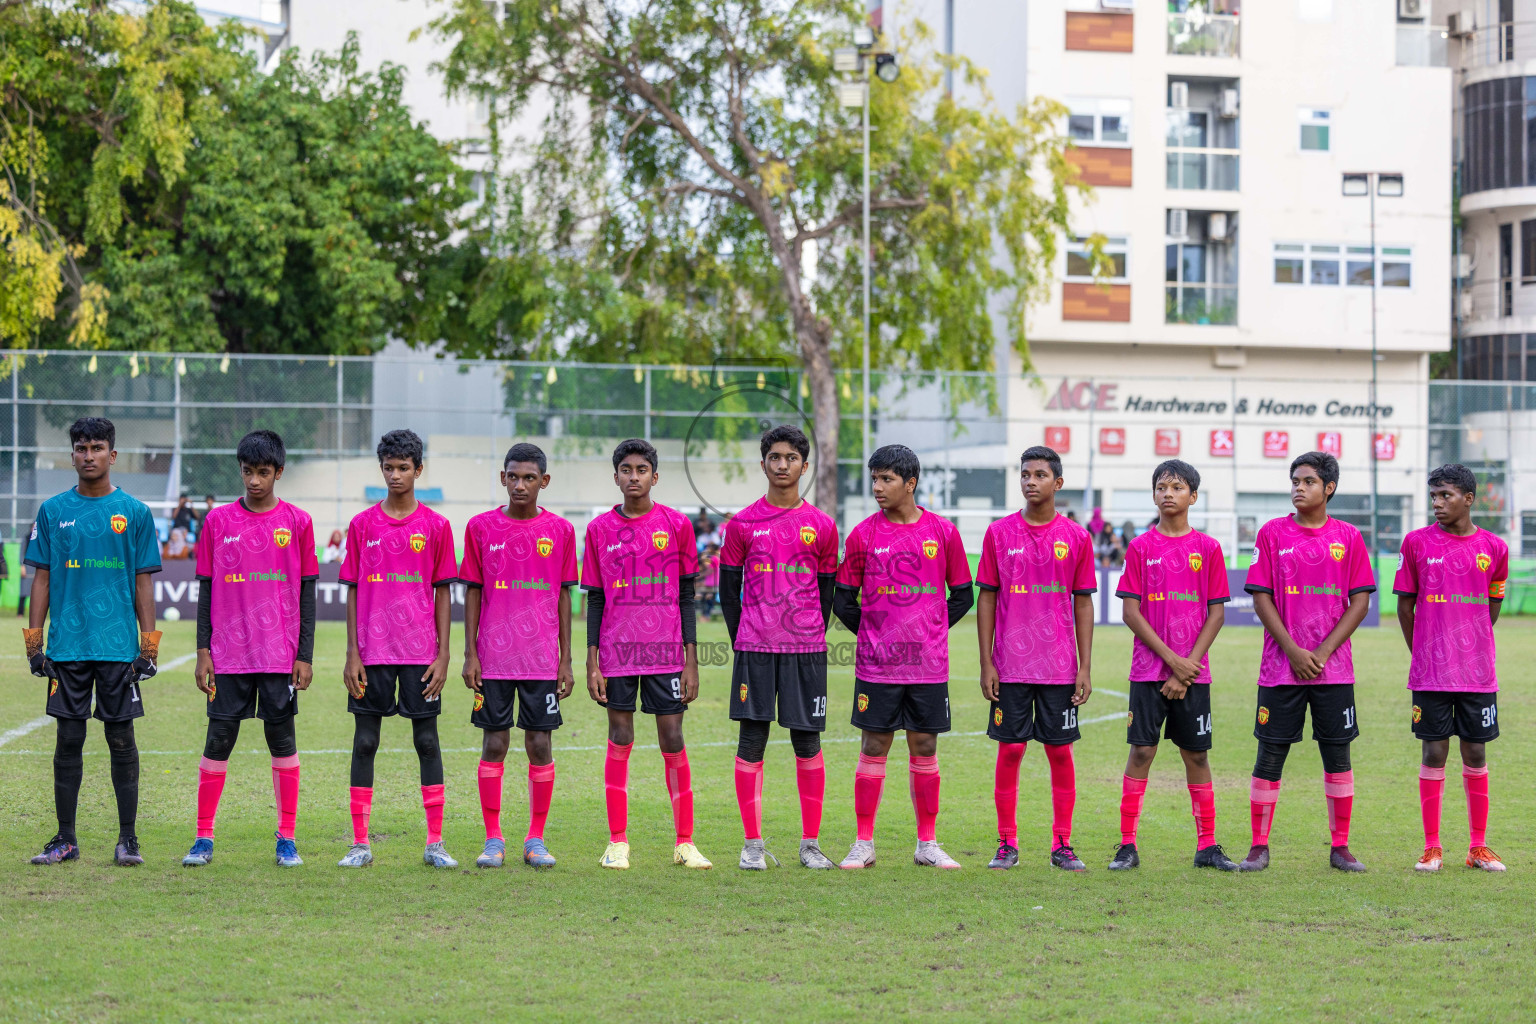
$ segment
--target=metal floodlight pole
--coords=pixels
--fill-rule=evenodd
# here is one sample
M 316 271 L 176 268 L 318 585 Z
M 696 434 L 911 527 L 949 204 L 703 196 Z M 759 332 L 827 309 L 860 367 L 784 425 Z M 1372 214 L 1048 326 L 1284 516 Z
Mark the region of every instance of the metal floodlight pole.
M 862 124 L 862 394 L 862 464 L 859 472 L 863 482 L 864 514 L 869 516 L 871 495 L 868 468 L 871 439 L 870 421 L 871 395 L 870 341 L 871 329 L 870 184 L 870 88 L 869 59 L 866 53 L 860 60 L 864 84 Z
M 1379 175 L 1372 174 L 1372 186 L 1369 197 L 1370 220 L 1371 276 L 1371 373 L 1369 403 L 1370 484 L 1371 488 L 1370 511 L 1371 566 L 1374 573 L 1379 547 L 1378 542 L 1379 516 L 1377 430 L 1378 347 L 1377 334 L 1377 280 L 1380 264 L 1376 248 L 1374 204 L 1375 194 L 1375 182 L 1379 180 Z

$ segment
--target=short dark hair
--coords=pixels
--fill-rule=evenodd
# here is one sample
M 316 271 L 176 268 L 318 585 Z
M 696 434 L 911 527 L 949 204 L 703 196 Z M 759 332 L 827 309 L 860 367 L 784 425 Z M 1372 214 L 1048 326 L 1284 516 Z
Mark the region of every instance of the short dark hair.
M 639 455 L 645 458 L 650 465 L 653 473 L 657 471 L 659 464 L 659 457 L 656 448 L 647 441 L 636 438 L 631 438 L 623 441 L 615 448 L 612 459 L 613 469 L 617 470 L 624 459 L 631 455 Z
M 101 417 L 82 417 L 73 422 L 68 430 L 71 446 L 82 441 L 104 440 L 110 449 L 115 449 L 115 427 L 111 420 Z
M 761 457 L 765 458 L 775 443 L 787 443 L 798 452 L 803 460 L 809 459 L 810 443 L 803 431 L 793 425 L 782 424 L 769 429 L 762 434 L 760 443 Z
M 1171 459 L 1163 462 L 1154 470 L 1152 477 L 1152 485 L 1155 489 L 1160 480 L 1167 476 L 1185 482 L 1191 492 L 1198 492 L 1200 483 L 1200 474 L 1189 464 L 1179 459 Z
M 524 442 L 515 444 L 508 450 L 504 459 L 504 470 L 515 462 L 536 464 L 541 474 L 547 473 L 547 456 L 539 446 Z
M 396 429 L 388 432 L 382 436 L 376 448 L 376 454 L 381 464 L 388 458 L 409 458 L 415 467 L 420 468 L 423 463 L 424 446 L 422 440 L 415 432 L 408 429 Z
M 1063 478 L 1063 470 L 1060 456 L 1054 449 L 1041 445 L 1028 447 L 1022 454 L 1020 460 L 1020 467 L 1021 471 L 1026 463 L 1030 461 L 1046 461 L 1050 466 L 1055 478 Z
M 880 470 L 891 470 L 898 474 L 903 481 L 919 479 L 921 470 L 919 459 L 910 448 L 899 444 L 894 444 L 881 447 L 872 454 L 868 463 L 868 469 L 872 472 Z
M 1445 464 L 1431 471 L 1428 478 L 1428 486 L 1433 487 L 1439 484 L 1448 484 L 1465 494 L 1476 495 L 1477 481 L 1475 475 L 1466 466 L 1459 464 Z
M 278 469 L 284 468 L 286 452 L 284 442 L 276 432 L 265 429 L 259 429 L 249 433 L 242 438 L 237 447 L 237 459 L 240 464 L 253 467 L 268 466 Z
M 1315 469 L 1325 485 L 1326 501 L 1331 501 L 1332 494 L 1326 494 L 1326 484 L 1334 483 L 1336 493 L 1340 474 L 1337 459 L 1329 453 L 1314 451 L 1299 455 L 1290 465 L 1290 474 L 1294 475 L 1297 466 L 1307 466 Z

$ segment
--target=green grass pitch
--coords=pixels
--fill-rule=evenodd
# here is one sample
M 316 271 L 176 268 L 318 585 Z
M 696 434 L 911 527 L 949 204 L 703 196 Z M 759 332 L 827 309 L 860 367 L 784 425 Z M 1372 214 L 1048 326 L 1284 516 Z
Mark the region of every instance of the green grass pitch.
M 791 750 L 778 728 L 767 759 L 764 830 L 785 867 L 751 875 L 734 868 L 741 840 L 733 786 L 734 730 L 727 719 L 728 668 L 710 667 L 687 719 L 700 847 L 717 867 L 701 874 L 670 865 L 670 814 L 651 720 L 639 714 L 631 777 L 632 870 L 613 874 L 596 866 L 606 840 L 601 771 L 606 719 L 580 688 L 565 705 L 566 726 L 556 734 L 557 788 L 547 838 L 558 869 L 436 872 L 420 864 L 424 827 L 407 725 L 391 719 L 377 763 L 374 867 L 352 873 L 333 866 L 348 845 L 347 776 L 351 726 L 339 677 L 344 647 L 339 627 L 320 624 L 314 687 L 302 697 L 297 731 L 304 765 L 298 835 L 303 869 L 274 868 L 271 778 L 259 725 L 247 723 L 232 761 L 212 866 L 194 871 L 178 865 L 194 834 L 195 790 L 205 719 L 189 658 L 145 686 L 140 833 L 147 864 L 133 871 L 110 866 L 115 817 L 101 728 L 91 725 L 79 818 L 83 860 L 48 869 L 25 863 L 54 830 L 51 789 L 52 723 L 18 734 L 42 714 L 45 685 L 27 674 L 17 629 L 0 642 L 0 1021 L 880 1020 L 1515 1020 L 1536 1017 L 1532 897 L 1536 892 L 1536 698 L 1531 688 L 1536 622 L 1500 622 L 1503 738 L 1490 746 L 1493 801 L 1490 840 L 1510 867 L 1501 877 L 1461 867 L 1467 822 L 1453 751 L 1445 797 L 1446 870 L 1419 877 L 1418 747 L 1408 731 L 1407 657 L 1396 629 L 1363 630 L 1355 642 L 1360 725 L 1352 847 L 1371 870 L 1357 877 L 1330 871 L 1319 755 L 1310 742 L 1293 750 L 1277 814 L 1271 870 L 1255 877 L 1194 871 L 1192 823 L 1178 753 L 1164 744 L 1146 797 L 1140 871 L 1116 876 L 1104 870 L 1118 836 L 1125 679 L 1131 637 L 1119 626 L 1097 632 L 1093 697 L 1082 713 L 1075 843 L 1091 870 L 1078 877 L 1048 868 L 1049 795 L 1044 757 L 1033 745 L 1022 766 L 1020 867 L 1008 873 L 984 869 L 994 845 L 993 752 L 975 679 L 973 618 L 952 631 L 954 733 L 939 742 L 944 794 L 938 835 L 965 870 L 943 874 L 911 865 L 914 826 L 898 739 L 877 831 L 880 865 L 866 873 L 809 873 L 795 863 L 799 824 Z M 1212 649 L 1218 837 L 1236 858 L 1246 851 L 1258 631 L 1229 628 Z M 478 734 L 468 723 L 470 697 L 455 677 L 446 693 L 441 728 L 447 772 L 446 846 L 469 866 L 483 841 L 475 784 Z M 828 789 L 822 840 L 838 860 L 853 836 L 851 669 L 834 669 L 826 751 Z M 515 734 L 502 815 L 513 851 L 526 823 L 525 761 Z M 191 652 L 193 625 L 167 623 L 163 662 Z M 719 622 L 701 626 L 702 640 L 723 639 Z

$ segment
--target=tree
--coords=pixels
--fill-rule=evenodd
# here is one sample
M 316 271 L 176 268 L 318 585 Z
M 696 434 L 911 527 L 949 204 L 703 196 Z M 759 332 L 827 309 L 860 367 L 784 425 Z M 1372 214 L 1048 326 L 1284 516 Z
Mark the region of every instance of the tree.
M 470 349 L 507 355 L 694 360 L 793 354 L 809 379 L 817 446 L 817 503 L 836 513 L 839 416 L 836 371 L 856 365 L 861 347 L 858 233 L 862 192 L 859 114 L 839 107 L 830 53 L 864 17 L 858 0 L 510 0 L 500 21 L 476 0 L 444 0 L 451 5 L 430 26 L 451 48 L 442 66 L 450 90 L 483 98 L 493 109 L 493 152 L 505 172 L 487 250 L 492 257 L 477 283 L 467 322 L 480 331 Z M 875 269 L 872 362 L 885 369 L 992 369 L 995 343 L 991 304 L 1003 298 L 1009 343 L 1027 360 L 1025 309 L 1044 294 L 1076 180 L 1056 126 L 1065 110 L 1045 100 L 1001 114 L 984 92 L 984 73 L 965 60 L 934 53 L 928 28 L 918 22 L 901 38 L 902 74 L 894 85 L 872 84 L 871 253 Z M 944 70 L 981 101 L 969 106 L 942 90 Z M 538 118 L 537 130 L 526 146 L 511 136 L 514 126 Z M 815 243 L 814 275 L 805 272 Z
M 0 0 L 0 258 L 0 344 L 242 352 L 367 353 L 392 336 L 432 341 L 452 324 L 454 278 L 438 265 L 464 259 L 451 241 L 470 196 L 452 150 L 414 121 L 401 101 L 403 70 L 387 63 L 376 74 L 360 71 L 355 37 L 337 55 L 286 53 L 273 75 L 260 75 L 240 31 L 229 22 L 211 29 L 189 2 L 154 0 L 138 14 L 102 0 Z

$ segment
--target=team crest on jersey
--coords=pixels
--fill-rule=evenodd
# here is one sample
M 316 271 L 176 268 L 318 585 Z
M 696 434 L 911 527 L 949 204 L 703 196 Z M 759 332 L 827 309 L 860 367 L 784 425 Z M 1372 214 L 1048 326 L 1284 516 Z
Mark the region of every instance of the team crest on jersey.
M 1412 708 L 1412 720 L 1414 724 L 1420 724 L 1422 717 L 1422 710 L 1420 706 L 1414 705 Z
M 1133 723 L 1134 719 L 1134 710 L 1128 710 L 1127 715 L 1127 725 L 1128 729 Z
M 1203 564 L 1203 559 L 1201 554 L 1196 552 L 1189 554 L 1188 559 L 1191 570 L 1198 573 L 1201 569 Z
M 1342 543 L 1334 542 L 1329 545 L 1329 553 L 1335 562 L 1342 562 L 1345 554 L 1345 547 Z
M 280 527 L 273 530 L 273 539 L 275 544 L 280 548 L 286 548 L 290 543 L 292 539 L 292 531 L 287 528 Z
M 817 532 L 814 527 L 807 525 L 801 527 L 799 531 L 800 538 L 804 544 L 808 546 L 814 544 L 817 538 Z
M 210 680 L 208 696 L 208 701 L 211 705 L 215 700 L 216 694 L 216 684 Z
M 1489 555 L 1483 552 L 1479 552 L 1476 556 L 1476 563 L 1479 571 L 1486 572 L 1491 564 L 1491 559 Z
M 1069 552 L 1069 545 L 1064 541 L 1058 540 L 1053 544 L 1054 557 L 1058 560 L 1064 560 L 1067 556 Z
M 121 514 L 116 514 L 111 517 L 110 521 L 111 529 L 116 533 L 121 534 L 125 532 L 128 524 L 127 517 Z
M 551 554 L 553 547 L 553 542 L 551 538 L 545 537 L 539 537 L 536 543 L 536 550 L 541 557 L 547 557 Z
M 739 686 L 739 701 L 745 703 L 748 693 L 748 685 L 744 683 Z
M 924 541 L 922 545 L 923 554 L 930 559 L 934 559 L 938 552 L 938 545 L 936 540 L 929 539 Z
M 409 542 L 412 552 L 419 553 L 424 550 L 426 543 L 425 535 L 418 533 L 410 535 Z
M 1269 709 L 1264 706 L 1259 706 L 1257 714 L 1257 722 L 1261 725 L 1267 724 L 1270 716 Z
M 668 533 L 663 530 L 657 530 L 653 532 L 651 539 L 654 547 L 660 552 L 665 552 L 668 546 L 670 538 Z
M 1001 727 L 1003 720 L 1003 710 L 999 707 L 994 709 L 993 717 L 994 725 Z
M 869 705 L 869 698 L 867 694 L 863 693 L 859 693 L 857 696 L 856 704 L 859 711 L 866 711 Z
M 476 692 L 473 701 L 473 706 L 472 710 L 477 712 L 483 709 L 485 703 L 485 699 L 482 692 Z
M 49 696 L 51 697 L 57 693 L 59 684 L 57 679 L 50 680 Z

